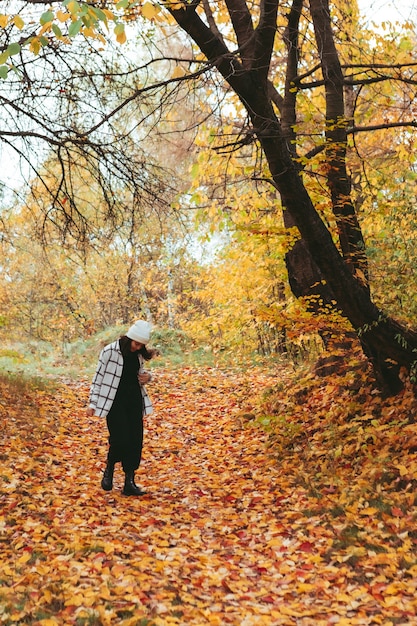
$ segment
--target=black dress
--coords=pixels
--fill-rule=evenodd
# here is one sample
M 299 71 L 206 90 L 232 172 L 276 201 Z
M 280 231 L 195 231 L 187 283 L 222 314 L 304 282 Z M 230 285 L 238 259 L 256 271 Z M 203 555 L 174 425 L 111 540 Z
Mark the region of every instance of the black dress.
M 143 440 L 143 398 L 138 380 L 139 362 L 137 352 L 130 352 L 125 355 L 121 379 L 111 408 L 107 416 L 107 424 L 109 432 L 109 444 L 108 461 L 112 463 L 121 462 L 124 472 L 134 471 L 138 469 L 141 459 Z

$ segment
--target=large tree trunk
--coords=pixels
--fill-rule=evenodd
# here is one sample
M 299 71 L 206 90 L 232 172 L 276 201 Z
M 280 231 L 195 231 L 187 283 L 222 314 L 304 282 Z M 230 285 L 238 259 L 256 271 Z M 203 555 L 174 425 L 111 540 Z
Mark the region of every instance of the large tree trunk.
M 214 64 L 244 105 L 252 122 L 254 132 L 266 156 L 274 186 L 279 191 L 283 205 L 298 228 L 310 256 L 337 302 L 337 306 L 352 325 L 359 337 L 365 352 L 373 364 L 378 379 L 385 392 L 395 393 L 400 389 L 399 368 L 403 365 L 409 372 L 414 370 L 417 351 L 417 333 L 402 327 L 398 322 L 385 316 L 372 301 L 367 283 L 363 278 L 367 260 L 358 251 L 362 244 L 360 231 L 349 196 L 350 186 L 345 167 L 338 171 L 340 164 L 344 164 L 344 146 L 346 130 L 338 115 L 341 110 L 337 89 L 343 90 L 332 45 L 326 40 L 331 33 L 327 2 L 326 0 L 311 0 L 317 37 L 322 39 L 317 45 L 326 59 L 323 72 L 327 77 L 326 87 L 329 98 L 327 114 L 328 122 L 334 115 L 339 123 L 327 127 L 331 171 L 329 177 L 332 198 L 338 219 L 341 248 L 347 259 L 338 250 L 329 231 L 317 212 L 303 183 L 284 132 L 274 110 L 268 74 L 276 30 L 277 0 L 263 0 L 257 29 L 252 26 L 251 15 L 244 0 L 226 0 L 239 46 L 239 54 L 231 54 L 218 31 L 212 30 L 200 18 L 194 4 L 170 11 L 182 29 L 188 33 L 209 60 Z M 333 88 L 327 84 L 336 79 L 337 83 Z M 362 270 L 362 275 L 358 275 L 358 269 Z
M 287 61 L 284 97 L 280 100 L 279 95 L 272 92 L 274 86 L 270 83 L 268 87 L 272 102 L 276 103 L 280 116 L 283 139 L 293 159 L 294 163 L 298 163 L 297 142 L 296 134 L 294 130 L 297 120 L 296 110 L 297 94 L 295 83 L 298 71 L 299 57 L 299 23 L 303 4 L 303 0 L 294 0 L 288 18 L 288 25 L 284 35 L 284 39 L 287 50 Z M 313 313 L 319 313 L 334 307 L 335 297 L 310 254 L 308 247 L 303 239 L 298 239 L 286 254 L 285 259 L 290 287 L 295 297 L 305 299 L 305 303 L 308 310 Z M 284 206 L 283 217 L 284 224 L 287 229 L 293 228 L 296 224 L 291 213 Z
M 245 93 L 245 101 L 250 112 L 255 130 L 265 153 L 275 185 L 279 189 L 283 203 L 292 216 L 315 263 L 318 267 L 335 298 L 338 306 L 357 332 L 365 353 L 372 362 L 381 387 L 388 393 L 396 393 L 403 387 L 398 375 L 400 366 L 404 366 L 410 371 L 415 365 L 417 349 L 417 333 L 403 327 L 397 322 L 385 316 L 371 300 L 368 287 L 351 272 L 350 268 L 337 249 L 327 228 L 317 213 L 283 142 L 278 121 L 273 119 L 273 112 L 268 102 L 260 95 L 261 90 L 251 89 Z M 249 98 L 250 93 L 255 93 L 256 97 Z
M 351 183 L 346 167 L 347 127 L 348 121 L 345 115 L 344 90 L 344 78 L 335 44 L 332 30 L 328 0 L 310 0 L 310 9 L 313 22 L 325 86 L 326 114 L 326 156 L 328 185 L 330 190 L 332 205 L 338 228 L 340 247 L 344 258 L 350 267 L 352 273 L 356 273 L 364 285 L 368 286 L 368 271 L 364 240 L 354 207 L 351 198 Z
M 299 44 L 299 23 L 304 0 L 294 0 L 288 16 L 288 23 L 284 36 L 284 40 L 287 50 L 287 60 L 284 96 L 280 101 L 279 96 L 271 91 L 276 88 L 270 83 L 269 88 L 272 102 L 276 104 L 279 111 L 283 138 L 295 164 L 300 162 L 297 150 L 297 138 L 294 130 L 297 122 L 296 106 L 297 102 L 297 91 L 295 87 L 297 78 L 300 53 Z M 322 313 L 333 309 L 335 305 L 335 297 L 320 270 L 312 258 L 305 242 L 301 237 L 290 249 L 285 256 L 285 260 L 290 288 L 296 298 L 303 298 L 307 310 L 312 313 Z M 283 217 L 284 224 L 287 229 L 293 228 L 296 224 L 291 213 L 284 206 Z M 327 333 L 323 332 L 322 337 L 326 344 L 328 343 Z M 299 165 L 301 176 L 302 169 Z

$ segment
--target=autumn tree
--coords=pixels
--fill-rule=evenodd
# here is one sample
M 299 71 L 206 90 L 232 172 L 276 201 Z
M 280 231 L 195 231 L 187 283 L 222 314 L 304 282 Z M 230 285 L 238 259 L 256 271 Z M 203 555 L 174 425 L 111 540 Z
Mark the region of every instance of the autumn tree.
M 414 293 L 415 277 L 413 258 L 415 187 L 412 183 L 415 178 L 415 138 L 406 123 L 413 100 L 412 86 L 377 76 L 383 64 L 379 63 L 374 78 L 345 86 L 346 110 L 356 118 L 357 132 L 349 134 L 347 149 L 349 171 L 352 182 L 352 201 L 360 219 L 366 247 L 367 264 L 374 300 L 387 312 L 395 314 L 407 324 L 415 311 Z M 204 206 L 203 217 L 219 228 L 234 233 L 248 257 L 253 255 L 252 241 L 261 237 L 279 254 L 283 245 L 288 251 L 286 257 L 290 280 L 294 293 L 305 296 L 312 292 L 316 297 L 303 298 L 308 310 L 314 311 L 314 320 L 309 320 L 287 299 L 287 307 L 279 306 L 278 300 L 268 308 L 268 319 L 276 329 L 316 328 L 325 339 L 333 336 L 336 322 L 338 335 L 343 328 L 335 315 L 329 315 L 332 303 L 326 307 L 319 302 L 327 286 L 320 284 L 322 294 L 318 291 L 314 273 L 305 281 L 314 266 L 305 263 L 302 240 L 297 240 L 295 228 L 283 228 L 273 189 L 255 141 L 249 141 L 237 104 L 226 120 L 226 114 L 199 132 L 199 152 L 193 168 L 194 197 L 197 204 Z M 323 139 L 315 133 L 315 128 L 323 122 L 324 100 L 323 85 L 307 80 L 298 90 L 297 118 L 293 140 L 303 167 L 304 178 L 314 205 L 334 236 L 337 229 L 325 180 L 327 163 Z M 411 46 L 409 25 L 399 30 L 393 27 L 385 28 L 383 37 L 374 35 L 369 45 L 370 32 L 361 32 L 352 12 L 350 16 L 345 13 L 338 19 L 336 32 L 340 41 L 353 40 L 353 31 L 359 44 L 341 47 L 353 72 L 361 73 L 365 58 L 370 66 L 375 58 L 386 60 L 385 69 L 389 68 L 389 58 L 406 59 Z M 253 300 L 250 308 L 264 319 L 266 312 L 261 300 Z M 276 83 L 285 78 L 283 66 L 276 62 L 274 69 Z M 238 304 L 233 298 L 219 310 L 219 317 L 224 316 L 225 308 Z M 401 286 L 406 274 L 409 287 L 405 292 Z M 304 273 L 291 271 L 304 262 Z M 259 267 L 263 268 L 265 259 L 258 255 Z M 288 215 L 284 210 L 284 221 L 290 226 Z M 243 269 L 240 278 L 243 283 L 247 275 Z M 266 294 L 269 286 L 266 281 L 263 285 Z M 303 275 L 305 288 L 300 291 Z M 256 292 L 262 287 L 258 281 Z M 231 288 L 237 283 L 232 279 Z
M 405 50 L 398 63 L 380 63 L 372 56 L 361 56 L 361 47 L 355 33 L 360 31 L 355 5 L 341 1 L 330 7 L 327 0 L 295 0 L 291 3 L 278 4 L 277 0 L 263 0 L 251 6 L 242 0 L 230 0 L 214 4 L 199 1 L 158 4 L 145 3 L 131 6 L 129 0 L 122 0 L 117 6 L 131 19 L 163 20 L 167 11 L 180 33 L 188 36 L 191 43 L 182 55 L 174 54 L 178 66 L 171 76 L 172 84 L 217 73 L 229 88 L 222 91 L 238 98 L 242 117 L 241 144 L 254 142 L 268 167 L 261 173 L 278 195 L 276 206 L 277 215 L 282 208 L 286 226 L 297 228 L 301 237 L 286 257 L 291 286 L 296 296 L 319 296 L 325 305 L 333 305 L 349 320 L 374 368 L 382 386 L 393 393 L 400 388 L 399 370 L 402 365 L 414 376 L 417 335 L 381 310 L 372 297 L 366 248 L 352 185 L 349 157 L 349 138 L 361 132 L 376 130 L 373 124 L 358 127 L 356 120 L 357 103 L 364 88 L 375 83 L 415 85 L 414 61 L 411 53 Z M 97 36 L 97 23 L 115 19 L 108 7 L 97 9 L 87 3 L 65 2 L 66 11 L 62 14 L 49 10 L 41 16 L 42 32 L 27 37 L 26 42 L 35 52 L 50 47 L 49 33 L 53 32 L 58 43 L 63 37 L 61 29 L 56 30 L 57 19 L 68 25 L 68 35 Z M 336 225 L 336 233 L 332 232 L 310 189 L 309 179 L 317 154 L 321 157 L 319 172 L 327 187 L 326 204 Z M 415 126 L 411 113 L 414 95 L 408 91 L 406 98 L 408 102 L 397 119 L 386 119 L 378 128 L 408 128 L 408 137 Z M 98 128 L 103 129 L 112 116 L 100 117 L 100 123 L 88 124 L 76 145 L 88 145 Z M 138 88 L 126 97 L 130 101 L 161 86 L 161 82 Z M 312 99 L 316 114 L 306 116 L 300 106 L 303 99 Z M 13 43 L 5 49 L 4 62 L 22 52 Z M 124 26 L 116 18 L 115 32 L 119 40 L 123 40 Z M 19 26 L 15 16 L 6 22 L 6 27 Z M 169 40 L 165 47 L 165 57 L 169 60 Z M 302 140 L 307 131 L 310 145 Z M 349 56 L 352 49 L 356 50 L 356 59 Z M 169 81 L 163 83 L 163 89 L 168 89 Z
M 105 46 L 103 36 L 83 41 L 74 49 L 58 28 L 53 31 L 55 40 L 51 46 L 42 46 L 42 35 L 28 44 L 32 51 L 10 44 L 12 28 L 19 27 L 21 43 L 34 29 L 23 20 L 46 19 L 35 5 L 25 4 L 10 19 L 3 15 L 3 59 L 15 63 L 6 80 L 0 81 L 2 158 L 5 164 L 14 153 L 20 157 L 20 178 L 25 184 L 15 200 L 10 192 L 15 172 L 10 168 L 4 168 L 5 192 L 3 207 L 11 207 L 12 217 L 2 220 L 5 229 L 2 296 L 9 323 L 17 323 L 37 337 L 50 338 L 62 332 L 68 339 L 87 332 L 93 320 L 95 328 L 128 321 L 140 313 L 159 323 L 172 325 L 175 315 L 175 288 L 187 279 L 186 243 L 190 226 L 188 216 L 174 200 L 185 185 L 188 148 L 194 132 L 172 133 L 177 113 L 175 104 L 181 102 L 183 112 L 189 110 L 187 125 L 194 115 L 185 87 L 180 81 L 171 85 L 165 79 L 166 72 L 171 75 L 170 63 L 157 56 L 158 37 L 152 37 L 152 25 L 147 21 L 139 37 L 135 38 L 136 48 L 124 51 L 116 41 Z M 161 102 L 164 106 L 165 118 L 160 120 Z M 161 133 L 150 133 L 160 123 Z M 139 89 L 149 81 L 153 88 Z M 33 275 L 38 275 L 36 288 Z M 18 293 L 12 288 L 19 284 Z
M 80 26 L 66 26 L 64 14 L 71 15 L 63 7 L 53 28 L 47 21 L 52 12 L 45 11 L 42 2 L 16 4 L 10 10 L 14 13 L 0 15 L 0 65 L 3 70 L 9 69 L 7 79 L 0 81 L 0 138 L 4 165 L 16 154 L 20 180 L 30 189 L 35 178 L 38 197 L 43 190 L 45 218 L 81 243 L 86 243 L 95 237 L 94 204 L 108 207 L 101 214 L 104 228 L 115 228 L 127 202 L 136 208 L 136 227 L 140 221 L 140 206 L 166 207 L 182 189 L 184 169 L 177 167 L 193 137 L 183 132 L 182 145 L 171 138 L 169 150 L 156 132 L 163 105 L 166 118 L 179 102 L 192 119 L 192 109 L 186 101 L 186 91 L 180 82 L 171 83 L 165 79 L 171 76 L 171 63 L 158 54 L 158 37 L 154 37 L 152 23 L 142 20 L 142 30 L 134 36 L 135 48 L 122 48 L 118 42 L 125 41 L 124 24 L 116 24 L 115 41 L 94 33 L 93 29 L 73 47 L 70 38 Z M 5 203 L 11 198 L 6 187 L 11 187 L 16 172 L 5 166 L 3 173 L 6 190 Z M 79 191 L 80 179 L 95 190 L 95 197 L 88 200 Z M 109 10 L 96 9 L 99 15 L 111 22 Z M 39 19 L 41 27 L 39 34 L 32 26 Z M 177 162 L 165 155 L 176 152 Z M 17 30 L 18 42 L 12 39 Z
M 284 8 L 276 2 L 266 0 L 253 9 L 240 0 L 231 0 L 218 9 L 198 2 L 169 8 L 171 15 L 220 73 L 239 98 L 248 116 L 248 135 L 255 136 L 267 160 L 272 185 L 278 190 L 285 213 L 301 233 L 303 249 L 302 267 L 308 263 L 312 270 L 311 276 L 295 271 L 300 295 L 308 293 L 312 286 L 311 280 L 327 285 L 323 298 L 334 301 L 355 329 L 365 352 L 371 360 L 382 384 L 393 392 L 402 387 L 398 377 L 400 365 L 410 370 L 414 369 L 417 334 L 386 315 L 376 306 L 371 297 L 364 240 L 352 197 L 351 181 L 346 162 L 348 135 L 355 132 L 355 122 L 346 113 L 344 89 L 352 80 L 341 61 L 341 55 L 336 44 L 330 9 L 326 0 L 312 0 L 307 7 L 299 0 Z M 323 134 L 324 142 L 315 149 L 326 153 L 324 173 L 330 193 L 329 200 L 338 230 L 337 242 L 315 207 L 302 176 L 302 161 L 296 151 L 297 94 L 304 86 L 307 76 L 312 83 L 311 88 L 320 84 L 324 87 L 323 102 L 325 113 L 316 123 L 316 131 Z M 285 83 L 277 91 L 271 66 L 277 39 L 286 42 L 287 52 Z M 300 37 L 302 27 L 315 42 L 315 49 L 309 58 L 303 59 Z M 400 65 L 406 76 L 397 79 L 415 82 L 411 61 Z M 364 74 L 358 73 L 354 80 L 356 84 L 368 82 L 367 73 L 377 69 L 367 62 Z M 225 10 L 229 17 L 227 33 L 222 28 L 219 18 Z M 388 80 L 391 76 L 388 70 L 385 76 L 371 77 L 371 80 Z M 285 16 L 285 27 L 277 28 L 280 16 Z M 416 124 L 410 120 L 400 123 L 411 127 Z

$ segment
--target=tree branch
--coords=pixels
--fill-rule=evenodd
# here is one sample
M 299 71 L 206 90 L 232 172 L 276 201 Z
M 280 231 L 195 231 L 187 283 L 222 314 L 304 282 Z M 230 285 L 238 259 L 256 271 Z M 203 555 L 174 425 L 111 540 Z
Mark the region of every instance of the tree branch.
M 364 132 L 369 132 L 377 130 L 387 130 L 391 128 L 412 127 L 417 128 L 417 120 L 411 120 L 406 122 L 400 122 L 386 123 L 377 125 L 367 126 L 351 126 L 346 129 L 346 133 L 349 135 L 353 135 L 357 133 Z M 303 159 L 309 160 L 326 149 L 326 143 L 317 146 L 303 156 Z
M 245 0 L 225 0 L 235 33 L 243 66 L 245 69 L 249 69 L 253 61 L 254 33 L 254 28 L 251 15 L 246 3 Z
M 337 222 L 340 245 L 344 257 L 353 274 L 358 270 L 367 278 L 368 274 L 365 247 L 361 230 L 351 198 L 351 183 L 346 169 L 347 123 L 345 112 L 343 87 L 344 83 L 344 78 L 331 27 L 330 12 L 328 0 L 310 0 L 310 9 L 321 62 L 325 88 L 326 112 L 326 149 L 328 166 L 327 171 L 328 184 L 331 196 L 333 211 Z
M 209 2 L 209 0 L 203 0 L 203 5 L 206 18 L 211 31 L 216 35 L 218 39 L 222 41 L 224 44 L 224 40 L 218 28 L 212 13 L 211 8 Z
M 297 147 L 296 149 L 294 126 L 296 122 L 296 113 L 297 91 L 295 87 L 294 79 L 297 75 L 298 64 L 299 60 L 299 21 L 303 4 L 303 0 L 294 0 L 288 18 L 288 22 L 284 37 L 288 53 L 287 67 L 285 79 L 285 94 L 282 109 L 282 114 L 281 121 L 284 135 L 290 150 L 296 158 Z
M 354 126 L 347 129 L 347 134 L 353 134 L 361 132 L 366 132 L 378 130 L 383 130 L 393 128 L 406 127 L 410 127 L 417 128 L 417 120 L 412 120 L 407 122 L 395 122 L 391 123 L 368 126 Z
M 278 0 L 261 0 L 260 9 L 260 18 L 259 23 L 255 31 L 256 41 L 255 39 L 254 57 L 252 66 L 252 70 L 258 71 L 261 77 L 266 80 L 269 70 L 276 32 L 277 22 Z
M 215 66 L 223 77 L 232 87 L 238 91 L 240 90 L 239 85 L 241 81 L 243 66 L 236 57 L 236 54 L 229 51 L 223 40 L 219 38 L 211 30 L 200 18 L 192 6 L 185 6 L 179 9 L 168 7 L 168 10 L 178 24 L 191 38 L 199 47 L 208 60 Z

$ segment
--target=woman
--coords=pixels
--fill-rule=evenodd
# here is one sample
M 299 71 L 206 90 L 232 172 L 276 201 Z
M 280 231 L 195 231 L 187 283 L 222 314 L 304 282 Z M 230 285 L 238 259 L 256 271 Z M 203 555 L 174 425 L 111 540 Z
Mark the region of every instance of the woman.
M 97 368 L 91 384 L 89 407 L 86 412 L 88 416 L 96 415 L 106 417 L 109 434 L 109 446 L 106 465 L 101 484 L 103 490 L 110 491 L 113 486 L 114 465 L 120 461 L 126 477 L 122 494 L 139 496 L 147 493 L 135 484 L 134 475 L 140 464 L 143 444 L 143 416 L 152 412 L 152 406 L 144 385 L 152 379 L 150 373 L 144 370 L 144 360 L 149 360 L 158 354 L 158 350 L 149 350 L 145 347 L 150 338 L 151 324 L 139 319 L 131 326 L 126 334 L 102 349 Z

